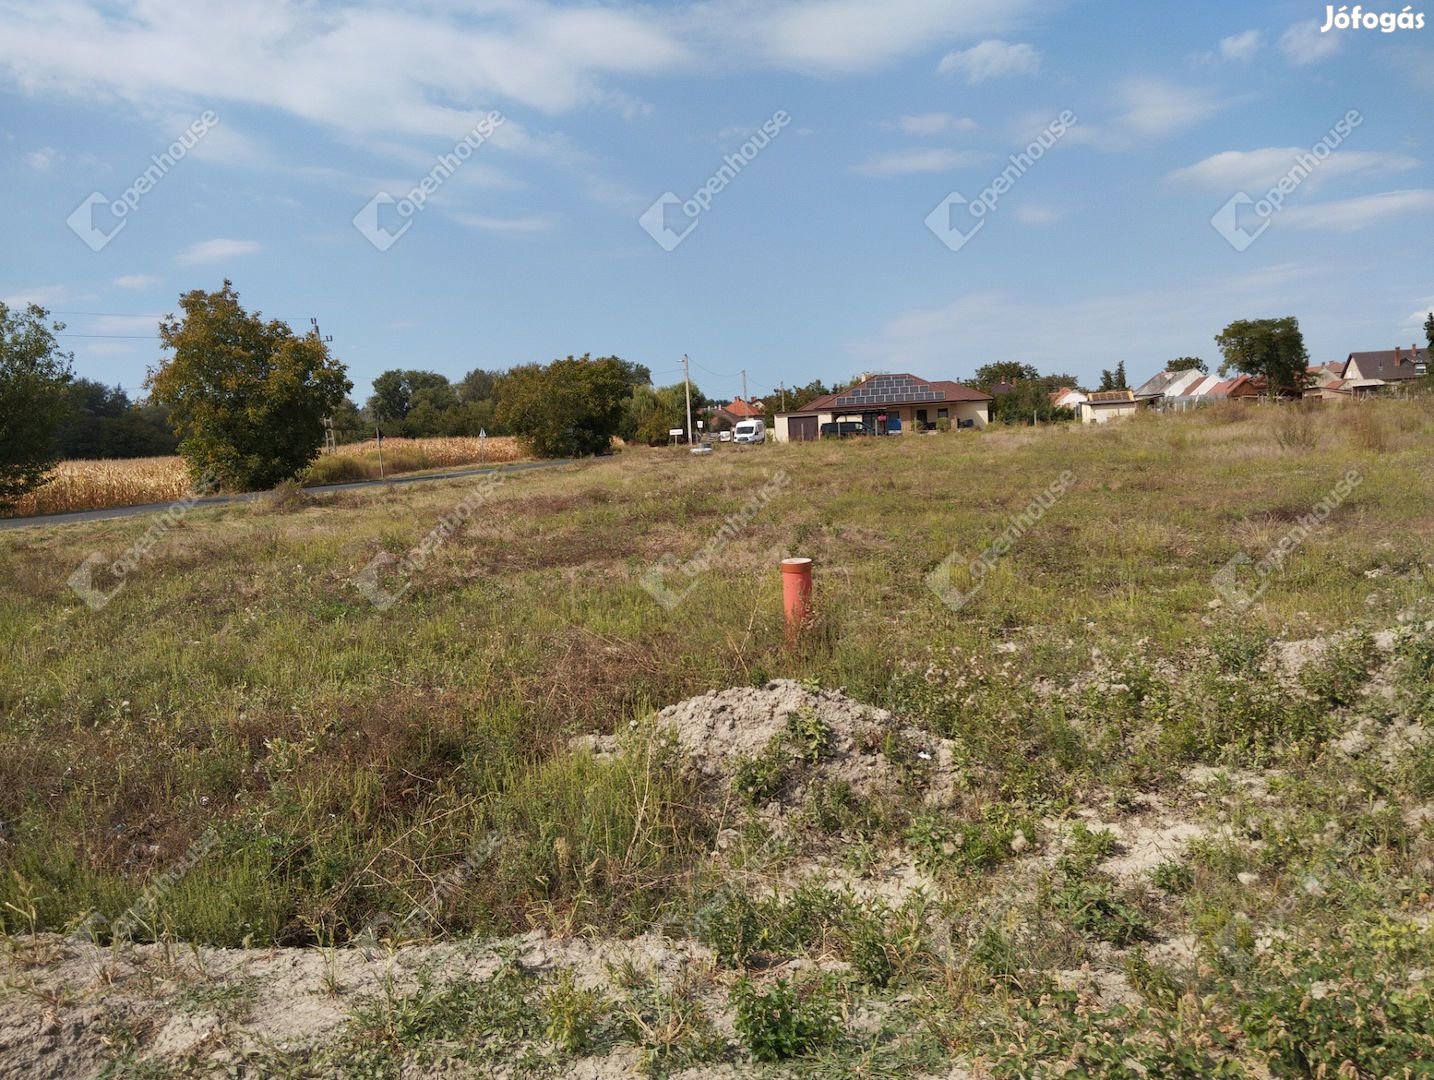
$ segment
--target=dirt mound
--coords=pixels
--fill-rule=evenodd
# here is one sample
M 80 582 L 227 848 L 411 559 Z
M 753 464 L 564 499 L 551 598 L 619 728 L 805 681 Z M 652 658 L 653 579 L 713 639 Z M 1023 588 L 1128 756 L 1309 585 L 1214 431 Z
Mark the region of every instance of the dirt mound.
M 780 801 L 791 802 L 811 780 L 844 781 L 859 795 L 870 795 L 917 777 L 922 781 L 928 801 L 941 802 L 951 791 L 954 743 L 900 723 L 891 712 L 855 701 L 832 690 L 810 689 L 792 680 L 775 680 L 760 688 L 738 687 L 702 695 L 668 707 L 657 714 L 658 726 L 672 729 L 702 776 L 731 784 L 745 763 L 768 754 L 792 760 L 807 759 L 812 766 L 801 784 L 783 790 Z

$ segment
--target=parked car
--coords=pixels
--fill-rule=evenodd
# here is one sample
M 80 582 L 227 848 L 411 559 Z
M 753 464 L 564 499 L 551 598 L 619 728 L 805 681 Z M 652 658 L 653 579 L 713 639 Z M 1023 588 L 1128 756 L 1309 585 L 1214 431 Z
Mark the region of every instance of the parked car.
M 732 434 L 731 430 L 721 430 L 718 436 L 720 442 L 728 442 L 732 441 Z
M 733 429 L 733 442 L 739 444 L 751 444 L 764 443 L 766 436 L 765 422 L 760 419 L 741 420 Z
M 869 433 L 861 421 L 840 421 L 824 423 L 820 428 L 820 437 L 825 438 L 842 438 L 864 436 Z

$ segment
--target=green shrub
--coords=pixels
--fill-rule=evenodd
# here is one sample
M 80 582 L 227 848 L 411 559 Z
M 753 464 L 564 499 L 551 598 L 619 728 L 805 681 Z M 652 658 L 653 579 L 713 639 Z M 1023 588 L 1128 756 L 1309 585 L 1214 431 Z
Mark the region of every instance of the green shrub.
M 1272 1075 L 1293 1077 L 1322 1076 L 1399 1077 L 1426 1075 L 1434 1056 L 1434 981 L 1412 976 L 1411 967 L 1430 963 L 1429 932 L 1405 925 L 1405 933 L 1384 936 L 1369 931 L 1322 943 L 1319 948 L 1281 944 L 1256 976 L 1257 994 L 1239 1005 L 1240 1020 L 1252 1044 L 1267 1055 Z
M 745 976 L 732 991 L 730 999 L 735 1011 L 735 1028 L 744 1045 L 757 1061 L 777 1062 L 805 1055 L 834 1043 L 841 1031 L 841 1021 L 829 988 L 820 984 L 809 984 L 801 989 L 781 978 L 767 992 L 759 991 Z
M 751 807 L 761 806 L 780 793 L 788 778 L 788 761 L 781 736 L 775 736 L 761 754 L 737 759 L 733 772 L 733 787 Z
M 1167 860 L 1152 868 L 1150 874 L 1153 884 L 1164 892 L 1176 895 L 1184 894 L 1192 888 L 1194 883 L 1193 872 L 1187 863 L 1177 860 Z
M 817 764 L 828 752 L 831 733 L 828 723 L 812 708 L 802 708 L 788 717 L 787 726 L 787 733 L 794 741 L 802 757 L 811 764 Z
M 1353 705 L 1367 681 L 1377 653 L 1372 636 L 1364 632 L 1332 648 L 1316 661 L 1306 665 L 1300 672 L 1300 681 L 1305 690 L 1326 706 L 1345 707 Z
M 608 1007 L 598 992 L 577 986 L 571 971 L 562 971 L 554 986 L 547 991 L 543 998 L 546 1036 L 561 1049 L 570 1054 L 581 1054 L 592 1046 L 595 1032 Z
M 992 869 L 1013 855 L 1012 844 L 1019 832 L 1029 844 L 1035 837 L 1034 825 L 1026 819 L 1015 815 L 1005 806 L 988 806 L 979 822 L 963 822 L 935 814 L 927 814 L 916 818 L 906 832 L 906 842 L 914 851 L 918 864 L 929 873 L 949 871 L 959 874 L 971 874 Z
M 1228 1041 L 1218 1027 L 1199 1015 L 1188 1016 L 1158 1009 L 1096 1006 L 1070 991 L 1045 992 L 1036 1002 L 1022 1002 L 994 1052 L 990 1072 L 1000 1079 L 1036 1080 L 1061 1077 L 1109 1080 L 1198 1080 L 1243 1077 L 1245 1071 L 1229 1055 Z

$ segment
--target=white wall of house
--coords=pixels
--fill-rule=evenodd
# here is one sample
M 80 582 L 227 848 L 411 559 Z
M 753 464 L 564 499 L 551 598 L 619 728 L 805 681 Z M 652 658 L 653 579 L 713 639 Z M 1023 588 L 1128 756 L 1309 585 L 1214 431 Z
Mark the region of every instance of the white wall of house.
M 985 428 L 988 423 L 989 402 L 933 402 L 918 406 L 888 406 L 876 411 L 884 411 L 888 417 L 894 416 L 900 418 L 903 434 L 909 432 L 918 412 L 924 410 L 928 423 L 936 423 L 945 414 L 955 428 L 958 421 L 972 421 L 975 428 Z M 776 442 L 791 442 L 789 422 L 793 417 L 810 416 L 814 414 L 798 412 L 791 414 L 778 414 L 770 425 L 769 432 Z M 841 419 L 861 420 L 862 412 L 836 412 L 829 410 L 816 413 L 818 437 L 821 425 Z
M 1101 424 L 1135 415 L 1139 408 L 1137 402 L 1094 402 L 1086 401 L 1080 405 L 1080 419 L 1083 424 Z

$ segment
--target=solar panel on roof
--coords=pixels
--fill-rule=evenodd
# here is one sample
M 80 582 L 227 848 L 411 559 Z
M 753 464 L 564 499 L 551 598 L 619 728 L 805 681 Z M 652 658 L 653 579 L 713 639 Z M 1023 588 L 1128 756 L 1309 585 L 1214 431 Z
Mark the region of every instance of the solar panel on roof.
M 932 388 L 908 376 L 875 376 L 848 393 L 837 397 L 834 402 L 835 406 L 877 405 L 895 402 L 930 402 L 946 400 L 946 392 Z

